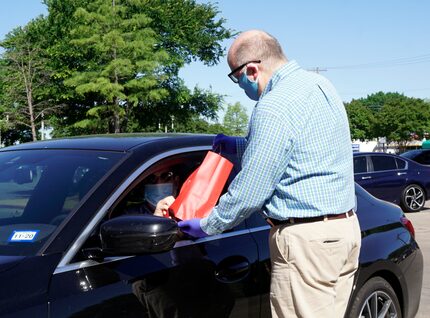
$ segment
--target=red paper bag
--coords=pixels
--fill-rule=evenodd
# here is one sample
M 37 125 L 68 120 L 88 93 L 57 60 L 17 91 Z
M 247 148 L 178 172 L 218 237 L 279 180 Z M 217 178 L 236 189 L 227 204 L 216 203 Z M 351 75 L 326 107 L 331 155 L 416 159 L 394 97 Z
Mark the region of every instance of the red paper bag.
M 228 160 L 216 153 L 209 151 L 201 165 L 189 176 L 182 186 L 179 194 L 169 209 L 170 214 L 180 220 L 186 220 L 194 218 L 202 218 L 207 216 L 211 211 L 217 202 L 234 165 Z

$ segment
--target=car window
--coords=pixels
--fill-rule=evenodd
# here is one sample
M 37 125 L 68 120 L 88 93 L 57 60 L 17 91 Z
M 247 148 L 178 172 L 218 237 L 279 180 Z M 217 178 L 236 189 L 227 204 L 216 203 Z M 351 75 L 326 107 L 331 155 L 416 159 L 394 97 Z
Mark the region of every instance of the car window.
M 430 152 L 424 152 L 415 158 L 415 162 L 416 161 L 421 164 L 430 165 Z
M 367 172 L 367 161 L 366 156 L 355 156 L 354 159 L 354 173 L 362 173 Z
M 396 158 L 397 168 L 400 169 L 405 169 L 406 167 L 406 162 L 403 160 Z
M 373 166 L 373 170 L 376 171 L 396 170 L 397 168 L 396 162 L 394 157 L 388 156 L 371 156 L 371 158 Z
M 0 255 L 32 255 L 36 252 L 71 211 L 76 208 L 83 197 L 110 169 L 124 154 L 90 151 L 64 150 L 29 150 L 25 151 L 0 152 Z
M 134 215 L 142 214 L 151 215 L 154 213 L 156 204 L 158 200 L 170 195 L 176 196 L 179 192 L 182 185 L 191 173 L 198 168 L 208 151 L 196 151 L 166 158 L 156 163 L 143 173 L 125 192 L 109 211 L 103 221 L 125 215 Z M 86 241 L 78 254 L 73 261 L 81 261 L 87 257 L 82 254 L 82 250 L 101 246 L 98 233 L 98 229 L 94 229 L 92 234 Z M 223 189 L 222 194 L 226 192 L 230 183 L 233 179 L 237 172 L 236 168 L 233 169 Z M 234 163 L 234 168 L 238 166 L 237 162 L 229 156 L 228 159 Z M 240 224 L 233 230 L 243 229 L 246 225 Z
M 206 151 L 187 153 L 167 158 L 153 165 L 147 172 L 142 175 L 142 179 L 135 183 L 127 194 L 115 207 L 109 217 L 110 218 L 126 214 L 135 214 L 144 213 L 151 214 L 154 212 L 157 202 L 167 196 L 171 196 L 176 197 L 186 179 L 191 175 L 193 171 L 199 167 L 207 153 Z M 225 193 L 229 184 L 236 174 L 233 170 L 222 192 Z

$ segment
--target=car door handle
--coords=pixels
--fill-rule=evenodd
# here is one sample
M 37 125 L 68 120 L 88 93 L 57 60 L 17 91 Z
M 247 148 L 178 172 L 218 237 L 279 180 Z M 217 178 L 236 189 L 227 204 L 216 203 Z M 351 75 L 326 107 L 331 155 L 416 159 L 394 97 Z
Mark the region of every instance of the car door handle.
M 373 177 L 369 176 L 365 176 L 360 178 L 363 180 L 370 179 Z
M 403 175 L 407 174 L 405 173 L 407 172 L 398 172 L 397 174 L 398 176 Z
M 218 281 L 225 283 L 230 283 L 237 282 L 247 277 L 250 271 L 250 264 L 247 260 L 242 257 L 233 256 L 221 261 L 217 268 L 215 272 L 215 276 Z

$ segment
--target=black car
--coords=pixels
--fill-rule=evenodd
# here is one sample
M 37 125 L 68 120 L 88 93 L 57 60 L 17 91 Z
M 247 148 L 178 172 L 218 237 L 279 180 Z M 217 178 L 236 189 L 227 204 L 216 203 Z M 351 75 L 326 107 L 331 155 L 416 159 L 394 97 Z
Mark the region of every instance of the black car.
M 354 171 L 355 181 L 373 195 L 380 199 L 388 201 L 399 205 L 407 212 L 415 212 L 419 211 L 423 208 L 430 193 L 430 167 L 419 164 L 405 157 L 401 157 L 397 155 L 384 153 L 363 152 L 361 153 L 354 153 Z
M 399 155 L 402 157 L 407 158 L 414 161 L 424 165 L 430 165 L 430 149 L 417 149 L 415 150 L 410 150 Z
M 270 317 L 269 293 L 270 281 L 270 264 L 268 244 L 269 227 L 260 214 L 255 214 L 236 227 L 221 234 L 193 240 L 183 236 L 174 220 L 155 216 L 143 209 L 142 189 L 155 173 L 167 169 L 182 175 L 181 180 L 197 167 L 212 144 L 213 136 L 179 135 L 161 135 L 157 136 L 111 136 L 55 140 L 18 145 L 0 151 L 0 317 L 266 317 Z M 357 212 L 362 230 L 362 245 L 359 270 L 347 313 L 348 317 L 374 317 L 376 313 L 382 317 L 414 317 L 419 307 L 423 270 L 423 258 L 414 236 L 413 226 L 397 206 L 377 199 L 356 185 Z M 236 163 L 231 179 L 240 168 Z

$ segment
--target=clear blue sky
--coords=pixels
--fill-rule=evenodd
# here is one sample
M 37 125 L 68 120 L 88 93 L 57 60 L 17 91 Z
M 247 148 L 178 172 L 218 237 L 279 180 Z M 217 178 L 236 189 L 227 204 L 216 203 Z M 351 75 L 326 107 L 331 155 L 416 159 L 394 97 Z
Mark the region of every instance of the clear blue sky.
M 378 91 L 403 93 L 408 96 L 422 98 L 430 98 L 430 18 L 430 1 L 420 0 L 362 0 L 358 1 L 346 0 L 266 0 L 262 1 L 250 0 L 218 0 L 217 5 L 220 12 L 219 16 L 227 20 L 226 26 L 238 31 L 242 31 L 256 28 L 265 30 L 278 38 L 288 58 L 296 60 L 303 68 L 310 69 L 317 67 L 328 70 L 320 73 L 332 81 L 344 101 L 362 97 Z M 227 103 L 241 102 L 250 113 L 254 103 L 247 98 L 241 89 L 226 77 L 229 69 L 224 57 L 219 65 L 207 67 L 197 62 L 185 67 L 180 74 L 191 89 L 196 85 L 202 88 L 211 88 L 215 92 L 225 94 Z M 0 38 L 17 26 L 26 24 L 29 20 L 47 12 L 40 0 L 2 0 L 0 15 Z M 227 49 L 233 40 L 228 40 L 222 43 Z

